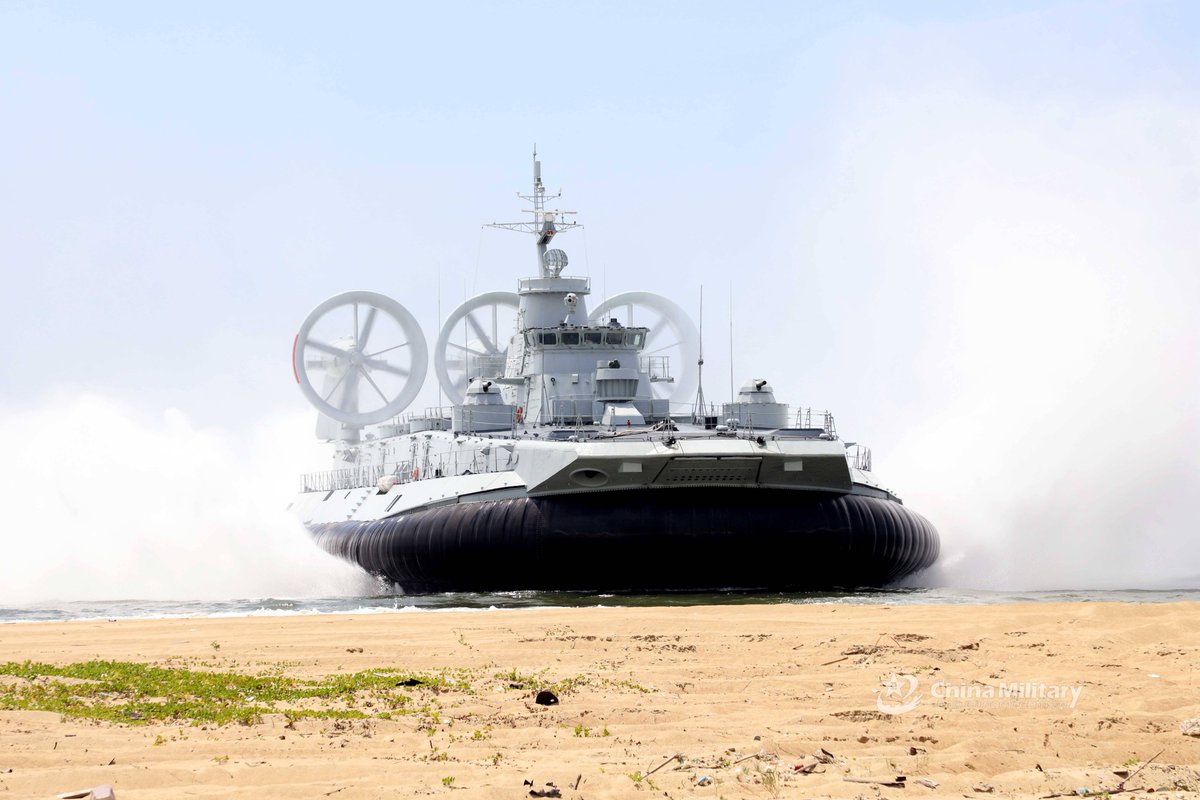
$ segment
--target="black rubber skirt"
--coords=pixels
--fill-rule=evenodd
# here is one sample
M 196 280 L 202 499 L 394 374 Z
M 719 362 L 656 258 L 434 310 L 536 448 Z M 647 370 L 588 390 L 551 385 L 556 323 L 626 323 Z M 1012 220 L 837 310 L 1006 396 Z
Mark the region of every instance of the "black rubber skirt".
M 935 563 L 939 553 L 938 533 L 927 520 L 896 502 L 869 497 L 758 489 L 713 488 L 630 491 L 465 503 L 424 510 L 376 521 L 318 524 L 309 527 L 320 546 L 411 593 L 546 590 L 621 592 L 674 592 L 734 590 L 796 591 L 885 586 Z

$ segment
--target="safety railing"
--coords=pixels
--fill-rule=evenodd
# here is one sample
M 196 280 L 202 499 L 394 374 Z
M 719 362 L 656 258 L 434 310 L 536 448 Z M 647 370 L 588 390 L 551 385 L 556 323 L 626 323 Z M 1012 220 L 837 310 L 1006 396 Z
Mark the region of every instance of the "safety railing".
M 872 471 L 872 454 L 870 448 L 856 443 L 848 443 L 846 446 L 847 460 L 851 467 L 868 472 Z
M 639 364 L 641 372 L 647 374 L 651 382 L 673 382 L 675 378 L 671 377 L 669 356 L 645 356 L 639 358 Z
M 829 439 L 837 438 L 836 424 L 833 414 L 827 411 L 815 411 L 811 408 L 797 408 L 794 427 L 801 429 L 813 429 L 820 428 Z
M 377 484 L 382 477 L 391 472 L 383 467 L 371 466 L 307 473 L 302 476 L 303 492 L 322 492 L 343 491 Z
M 302 475 L 302 492 L 326 492 L 343 491 L 377 486 L 382 478 L 392 475 L 398 484 L 407 484 L 415 481 L 459 475 L 497 472 L 512 469 L 516 460 L 513 444 L 486 441 L 467 445 L 457 443 L 451 450 L 437 451 L 420 449 L 402 460 L 378 465 L 313 472 Z
M 574 276 L 558 276 L 551 278 L 543 277 L 519 279 L 518 286 L 520 293 L 544 292 L 559 293 L 563 290 L 590 293 L 590 277 Z

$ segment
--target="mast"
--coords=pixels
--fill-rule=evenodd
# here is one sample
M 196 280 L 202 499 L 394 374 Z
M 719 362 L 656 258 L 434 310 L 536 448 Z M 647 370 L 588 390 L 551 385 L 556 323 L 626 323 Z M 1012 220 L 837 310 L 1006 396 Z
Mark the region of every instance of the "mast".
M 537 237 L 536 247 L 537 251 L 538 276 L 544 278 L 558 277 L 566 264 L 566 259 L 556 257 L 562 251 L 548 251 L 548 245 L 557 233 L 583 227 L 580 223 L 567 221 L 564 217 L 578 213 L 573 211 L 550 210 L 546 209 L 546 199 L 557 200 L 562 196 L 562 192 L 548 196 L 541 177 L 541 165 L 538 159 L 535 145 L 533 153 L 533 192 L 529 195 L 518 193 L 518 197 L 532 204 L 533 208 L 523 210 L 534 215 L 532 221 L 509 223 L 491 223 L 483 227 L 511 230 L 532 234 Z M 547 252 L 553 255 L 547 260 Z
M 733 311 L 732 283 L 731 281 L 729 296 L 729 334 L 730 382 L 730 404 L 735 403 L 737 398 L 734 392 L 734 348 Z
M 697 362 L 698 370 L 698 383 L 697 394 L 693 405 L 692 424 L 703 425 L 706 412 L 703 388 L 703 375 L 702 371 L 704 362 L 703 355 L 703 285 L 700 289 L 699 320 L 699 353 Z

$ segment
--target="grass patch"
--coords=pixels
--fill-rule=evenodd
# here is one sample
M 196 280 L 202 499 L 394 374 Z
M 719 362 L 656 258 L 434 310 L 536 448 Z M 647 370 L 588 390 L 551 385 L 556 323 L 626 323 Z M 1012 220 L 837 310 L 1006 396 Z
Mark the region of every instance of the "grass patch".
M 126 662 L 96 660 L 61 666 L 29 662 L 0 664 L 0 675 L 21 679 L 0 684 L 0 709 L 51 711 L 68 716 L 111 722 L 139 724 L 160 721 L 224 724 L 256 724 L 267 713 L 286 713 L 289 723 L 302 718 L 354 719 L 415 712 L 412 697 L 401 689 L 424 688 L 437 692 L 450 689 L 469 691 L 470 687 L 463 674 L 417 674 L 388 668 L 328 676 L 318 680 L 301 680 L 277 674 L 255 675 Z
M 289 678 L 278 664 L 258 674 L 241 673 L 200 662 L 153 664 L 118 661 L 95 660 L 65 665 L 53 665 L 28 661 L 0 663 L 0 710 L 50 711 L 66 716 L 112 723 L 141 724 L 156 722 L 227 725 L 260 723 L 266 714 L 285 714 L 287 728 L 302 719 L 391 719 L 399 715 L 419 715 L 420 727 L 433 736 L 441 724 L 437 696 L 445 692 L 475 694 L 474 682 L 490 683 L 484 675 L 466 670 L 447 670 L 420 674 L 386 667 L 311 679 Z M 514 669 L 490 676 L 507 687 L 546 687 L 559 694 L 604 687 L 634 692 L 656 691 L 630 681 L 576 675 L 552 682 L 545 671 L 523 675 Z M 475 741 L 490 736 L 490 728 L 473 732 Z M 582 728 L 575 735 L 588 736 L 596 733 Z
M 642 693 L 653 693 L 655 689 L 627 680 L 615 680 L 607 677 L 595 678 L 580 674 L 553 681 L 547 678 L 548 670 L 544 669 L 534 674 L 523 674 L 514 669 L 503 672 L 495 673 L 493 678 L 506 684 L 506 689 L 525 689 L 538 688 L 547 689 L 559 695 L 572 693 L 584 688 L 611 688 Z

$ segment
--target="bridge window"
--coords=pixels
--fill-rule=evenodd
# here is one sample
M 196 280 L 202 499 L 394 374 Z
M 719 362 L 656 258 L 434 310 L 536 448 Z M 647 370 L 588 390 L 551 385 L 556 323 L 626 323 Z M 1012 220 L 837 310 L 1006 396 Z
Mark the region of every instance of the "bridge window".
M 599 345 L 603 344 L 603 333 L 599 331 L 586 331 L 583 335 L 584 344 Z
M 624 335 L 622 331 L 609 331 L 606 335 L 607 344 L 612 345 L 622 345 L 624 340 Z
M 626 337 L 626 343 L 631 346 L 636 347 L 641 347 L 643 339 L 643 334 L 639 332 L 635 333 L 629 333 Z
M 541 334 L 541 341 L 543 345 L 557 345 L 557 334 L 552 332 L 545 332 Z
M 563 332 L 561 336 L 562 344 L 565 345 L 578 345 L 580 342 L 580 337 L 578 332 Z

